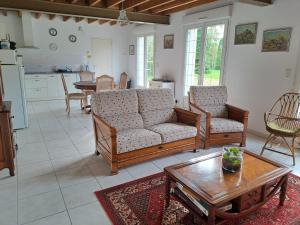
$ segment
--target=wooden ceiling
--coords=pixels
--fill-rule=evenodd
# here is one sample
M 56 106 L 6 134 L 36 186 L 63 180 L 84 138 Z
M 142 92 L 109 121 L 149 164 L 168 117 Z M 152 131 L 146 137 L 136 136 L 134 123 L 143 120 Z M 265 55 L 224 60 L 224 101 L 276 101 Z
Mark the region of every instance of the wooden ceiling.
M 21 11 L 24 10 L 31 11 L 37 20 L 43 14 L 47 14 L 50 21 L 59 16 L 63 21 L 67 21 L 73 18 L 77 23 L 85 19 L 89 23 L 94 23 L 98 22 L 100 24 L 110 23 L 110 25 L 115 25 L 120 10 L 122 6 L 122 0 L 1 0 L 0 5 L 3 15 L 7 15 L 7 10 Z M 219 0 L 124 0 L 123 5 L 127 12 L 130 21 L 140 23 L 146 23 L 169 24 L 169 15 L 173 13 L 188 9 L 194 7 L 218 1 Z M 238 0 L 242 2 L 260 5 L 267 5 L 272 4 L 272 0 Z

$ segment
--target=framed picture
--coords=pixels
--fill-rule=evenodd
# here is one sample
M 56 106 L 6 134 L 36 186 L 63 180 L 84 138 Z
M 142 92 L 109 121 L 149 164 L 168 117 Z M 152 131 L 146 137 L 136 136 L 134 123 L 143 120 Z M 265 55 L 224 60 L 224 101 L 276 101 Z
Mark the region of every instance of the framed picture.
M 173 49 L 174 47 L 174 34 L 168 34 L 170 35 L 165 35 L 164 38 L 164 49 Z
M 292 28 L 288 27 L 290 28 L 273 29 L 271 30 L 265 30 L 263 34 L 263 38 L 262 49 L 263 52 L 270 52 L 285 51 L 289 51 L 291 35 L 292 33 Z
M 129 45 L 129 55 L 135 55 L 135 46 L 133 45 Z
M 256 42 L 257 31 L 258 23 L 250 23 L 246 24 L 241 24 L 236 26 L 235 29 L 235 45 L 251 44 L 255 44 Z

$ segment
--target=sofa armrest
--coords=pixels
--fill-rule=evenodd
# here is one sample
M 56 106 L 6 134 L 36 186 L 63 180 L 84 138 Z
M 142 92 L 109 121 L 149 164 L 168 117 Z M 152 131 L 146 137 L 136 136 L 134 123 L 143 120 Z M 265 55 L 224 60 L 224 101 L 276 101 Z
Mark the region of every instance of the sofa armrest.
M 94 135 L 95 133 L 96 148 L 98 147 L 96 146 L 101 146 L 101 148 L 106 150 L 106 151 L 111 153 L 112 155 L 117 154 L 116 137 L 116 133 L 117 133 L 115 128 L 111 126 L 107 123 L 99 116 L 93 113 Z
M 249 111 L 241 109 L 237 107 L 227 104 L 226 105 L 228 112 L 228 118 L 233 120 L 238 121 L 244 124 L 246 124 L 248 120 Z
M 200 128 L 200 123 L 201 115 L 184 109 L 175 107 L 177 108 L 174 108 L 175 111 L 177 116 L 177 121 L 183 123 L 194 126 L 196 126 L 197 128 L 198 124 Z

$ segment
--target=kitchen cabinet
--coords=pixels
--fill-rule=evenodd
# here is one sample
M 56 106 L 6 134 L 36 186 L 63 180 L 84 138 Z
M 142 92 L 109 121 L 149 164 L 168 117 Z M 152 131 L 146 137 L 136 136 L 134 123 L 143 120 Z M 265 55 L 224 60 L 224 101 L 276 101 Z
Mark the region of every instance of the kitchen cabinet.
M 29 101 L 54 100 L 57 99 L 64 99 L 65 97 L 64 89 L 62 84 L 61 75 L 60 73 L 51 73 L 47 74 L 25 74 L 25 87 L 26 99 Z M 64 74 L 68 89 L 69 93 L 79 92 L 81 91 L 75 88 L 73 83 L 79 81 L 79 73 L 67 73 Z

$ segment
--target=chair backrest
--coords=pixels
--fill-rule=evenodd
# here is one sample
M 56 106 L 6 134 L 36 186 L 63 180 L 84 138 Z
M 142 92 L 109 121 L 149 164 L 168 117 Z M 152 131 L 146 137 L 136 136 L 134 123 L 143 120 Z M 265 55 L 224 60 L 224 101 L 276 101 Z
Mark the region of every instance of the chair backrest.
M 147 127 L 161 123 L 174 122 L 177 120 L 175 110 L 174 112 L 175 102 L 173 92 L 171 89 L 138 89 L 137 93 L 139 101 L 139 111 L 142 116 L 144 122 L 144 126 Z
M 64 75 L 62 74 L 61 73 L 61 77 L 64 90 L 66 96 L 67 94 L 68 96 L 68 91 L 67 86 Z
M 95 74 L 96 73 L 87 71 L 83 71 L 79 73 L 80 79 L 80 81 L 94 81 L 95 79 Z
M 113 90 L 94 93 L 92 95 L 92 112 L 104 119 L 107 123 L 114 127 L 119 131 L 120 130 L 135 128 L 143 128 L 143 121 L 141 116 L 138 112 L 138 99 L 137 95 L 136 90 L 130 89 L 132 90 Z
M 106 75 L 101 75 L 103 76 L 97 77 L 96 82 L 96 92 L 98 92 L 104 90 L 109 90 L 114 88 L 114 78 L 110 76 Z
M 213 118 L 214 117 L 224 117 L 224 118 L 228 117 L 228 114 L 226 106 L 227 100 L 227 88 L 224 86 L 192 86 L 190 87 L 189 98 L 189 102 L 211 113 Z
M 271 109 L 270 112 L 274 115 L 278 115 L 278 118 L 276 118 L 277 123 L 282 127 L 289 129 L 300 128 L 300 121 L 299 123 L 300 115 L 300 93 L 287 93 L 283 95 L 275 102 L 275 103 Z
M 120 77 L 119 89 L 126 89 L 127 87 L 128 76 L 127 73 L 123 72 Z

